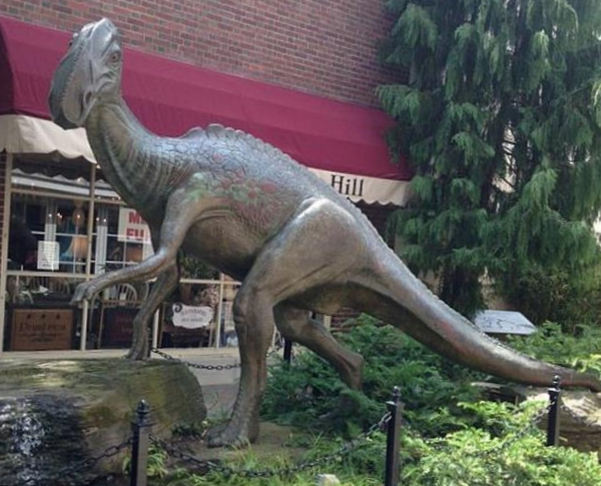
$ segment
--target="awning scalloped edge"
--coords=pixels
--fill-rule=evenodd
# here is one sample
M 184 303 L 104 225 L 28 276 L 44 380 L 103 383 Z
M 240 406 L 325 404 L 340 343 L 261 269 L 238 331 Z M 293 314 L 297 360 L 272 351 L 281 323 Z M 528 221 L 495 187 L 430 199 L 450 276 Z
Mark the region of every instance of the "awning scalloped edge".
M 48 120 L 22 115 L 2 115 L 0 119 L 0 152 L 4 150 L 14 154 L 48 154 L 57 152 L 66 158 L 83 158 L 95 164 L 94 155 L 88 143 L 84 129 L 65 130 Z M 310 168 L 316 175 L 353 201 L 364 201 L 368 203 L 391 204 L 402 206 L 407 201 L 409 184 L 407 181 L 400 181 L 348 174 Z

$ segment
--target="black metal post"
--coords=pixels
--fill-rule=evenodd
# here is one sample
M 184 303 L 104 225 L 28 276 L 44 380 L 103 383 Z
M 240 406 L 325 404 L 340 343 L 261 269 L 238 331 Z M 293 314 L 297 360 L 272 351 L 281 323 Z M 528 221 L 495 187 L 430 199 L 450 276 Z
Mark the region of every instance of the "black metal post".
M 387 435 L 386 469 L 385 474 L 385 486 L 398 486 L 399 482 L 400 468 L 400 460 L 399 456 L 400 444 L 400 433 L 402 418 L 403 405 L 401 401 L 400 387 L 394 387 L 392 401 L 387 402 L 387 407 L 391 414 L 391 418 L 388 424 Z
M 130 477 L 130 486 L 147 486 L 147 465 L 148 457 L 150 426 L 149 417 L 150 408 L 145 400 L 141 400 L 136 411 L 136 416 L 132 423 L 133 440 L 132 447 L 132 453 Z
M 560 388 L 561 382 L 560 376 L 556 375 L 554 378 L 552 387 L 548 389 L 550 401 L 547 432 L 547 439 L 546 446 L 557 446 L 559 442 L 560 422 L 560 417 L 559 410 L 561 390 Z
M 292 352 L 293 342 L 285 338 L 284 343 L 284 360 L 289 364 L 291 364 L 292 358 Z
M 153 339 L 153 331 L 151 326 L 149 325 L 147 328 L 147 343 L 145 352 L 146 356 L 147 359 L 151 359 L 152 355 Z

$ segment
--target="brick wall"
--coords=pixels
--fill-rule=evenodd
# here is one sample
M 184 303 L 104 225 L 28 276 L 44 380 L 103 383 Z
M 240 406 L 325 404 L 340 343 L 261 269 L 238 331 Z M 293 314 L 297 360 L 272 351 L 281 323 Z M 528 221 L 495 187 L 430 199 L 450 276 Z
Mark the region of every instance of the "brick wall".
M 341 100 L 368 105 L 376 105 L 374 90 L 376 86 L 394 80 L 393 73 L 379 66 L 377 58 L 377 43 L 388 31 L 393 19 L 384 11 L 384 0 L 200 0 L 36 0 L 1 0 L 0 14 L 29 22 L 71 31 L 79 29 L 83 24 L 107 16 L 120 27 L 126 44 L 135 48 L 210 68 Z

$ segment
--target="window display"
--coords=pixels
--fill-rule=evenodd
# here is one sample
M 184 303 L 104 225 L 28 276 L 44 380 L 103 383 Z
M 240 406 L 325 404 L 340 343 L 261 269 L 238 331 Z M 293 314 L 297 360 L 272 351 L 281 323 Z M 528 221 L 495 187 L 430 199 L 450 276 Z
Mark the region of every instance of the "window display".
M 140 305 L 149 294 L 153 282 L 126 284 L 106 290 L 84 306 L 72 307 L 70 301 L 77 284 L 98 274 L 132 265 L 150 256 L 153 251 L 148 227 L 136 211 L 125 206 L 94 165 L 82 160 L 51 159 L 35 156 L 15 160 L 11 174 L 10 218 L 6 291 L 4 350 L 24 350 L 128 348 L 131 338 L 132 322 Z M 210 346 L 234 346 L 236 341 L 231 310 L 237 284 L 206 265 L 182 252 L 178 259 L 181 271 L 181 284 L 159 311 L 155 319 L 153 343 L 158 346 L 175 347 Z

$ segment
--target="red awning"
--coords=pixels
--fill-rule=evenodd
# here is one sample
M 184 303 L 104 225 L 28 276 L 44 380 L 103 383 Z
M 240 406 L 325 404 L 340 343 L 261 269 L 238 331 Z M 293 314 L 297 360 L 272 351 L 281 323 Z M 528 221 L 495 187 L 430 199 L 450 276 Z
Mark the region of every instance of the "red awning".
M 410 173 L 405 164 L 391 164 L 383 135 L 392 122 L 388 116 L 379 110 L 352 105 L 198 67 L 132 50 L 126 49 L 124 64 L 123 94 L 131 109 L 150 130 L 164 136 L 178 136 L 192 127 L 218 123 L 246 131 L 276 146 L 306 166 L 329 171 L 396 180 L 410 180 Z M 0 17 L 0 114 L 20 114 L 49 119 L 47 97 L 53 72 L 66 51 L 70 34 Z

